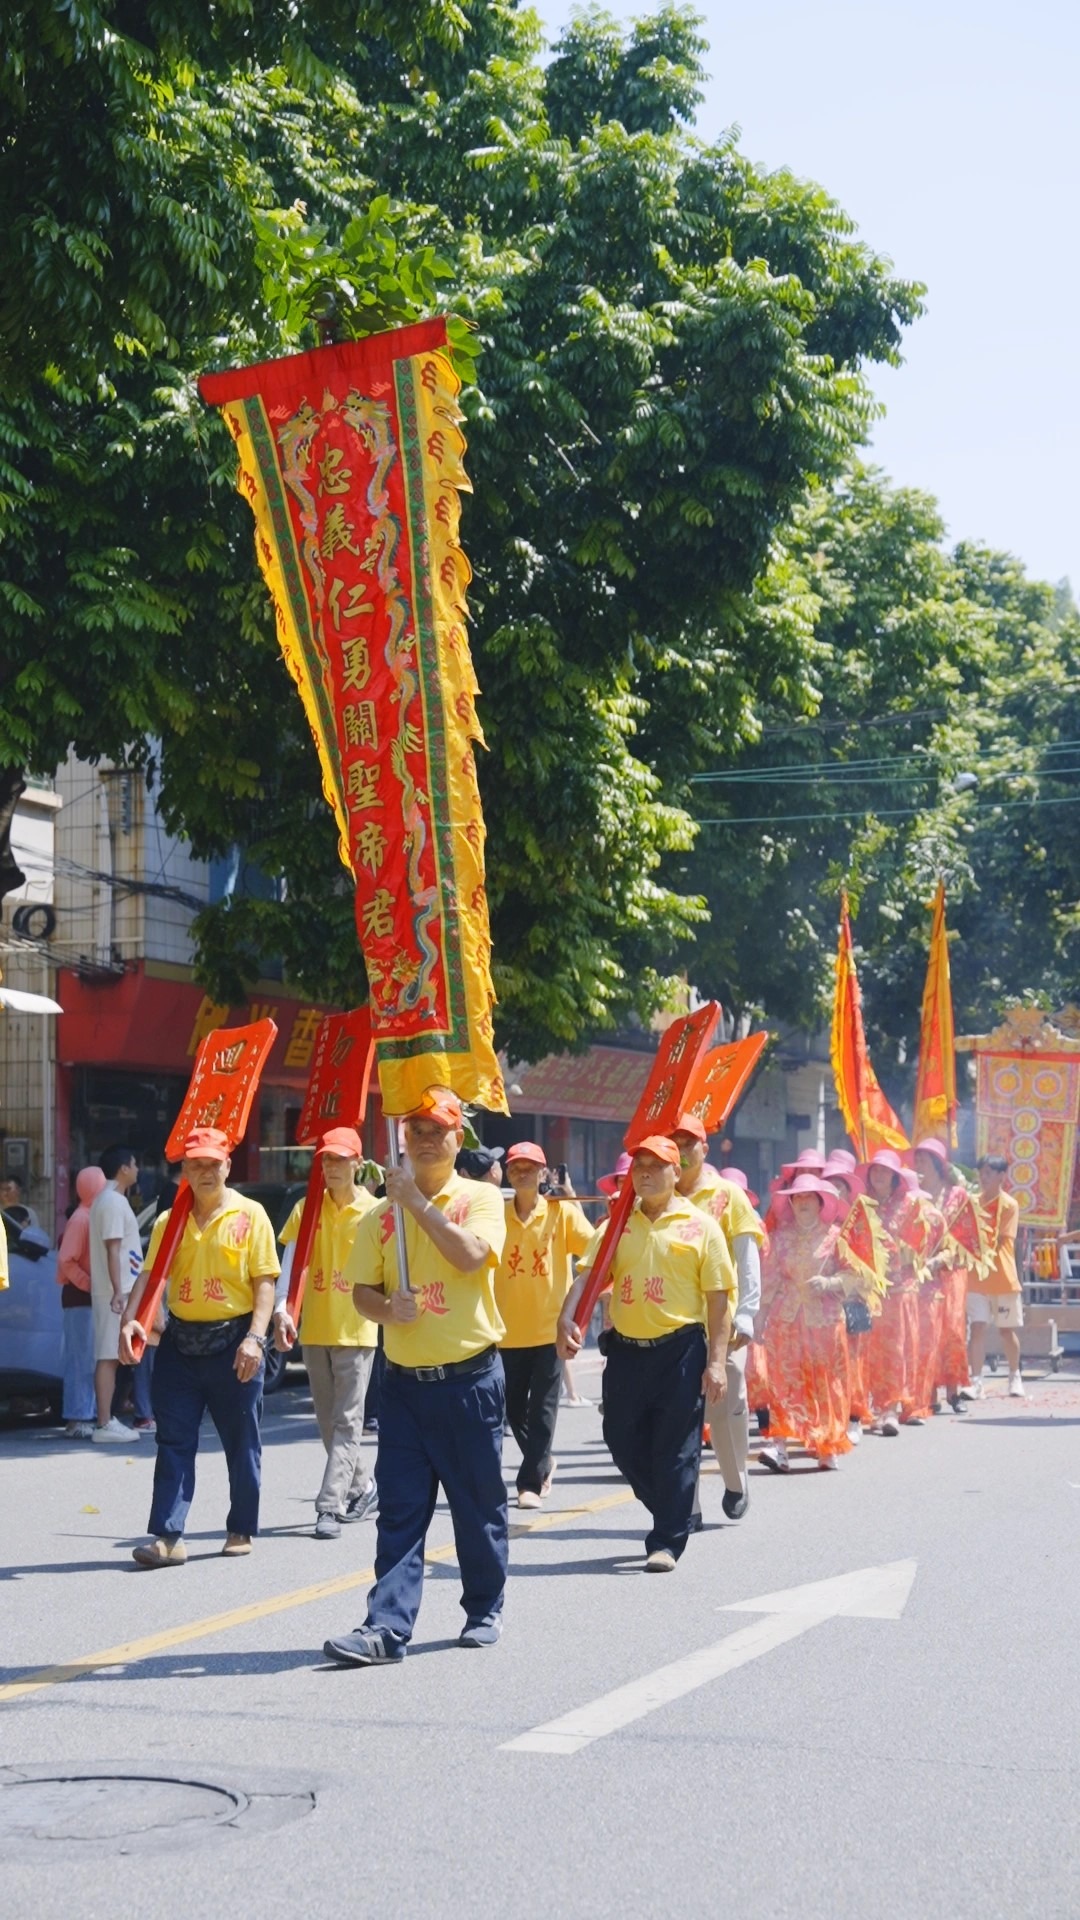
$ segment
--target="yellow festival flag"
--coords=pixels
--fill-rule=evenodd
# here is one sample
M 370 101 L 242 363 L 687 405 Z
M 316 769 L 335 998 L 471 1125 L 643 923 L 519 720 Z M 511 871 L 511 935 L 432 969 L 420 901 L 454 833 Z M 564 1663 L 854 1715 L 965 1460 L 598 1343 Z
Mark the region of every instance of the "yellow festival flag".
M 854 1149 L 863 1161 L 883 1146 L 904 1150 L 909 1144 L 899 1120 L 879 1084 L 870 1061 L 864 1030 L 861 996 L 855 966 L 847 894 L 842 892 L 831 1037 L 831 1056 L 838 1103 Z
M 936 1136 L 949 1146 L 957 1145 L 956 1115 L 957 1107 L 954 1022 L 945 913 L 945 884 L 939 881 L 932 907 L 932 920 L 927 971 L 923 997 L 913 1127 L 914 1140 Z
M 257 558 L 273 599 L 279 642 L 307 714 L 321 765 L 324 792 L 337 821 L 341 858 L 355 881 L 357 926 L 370 988 L 371 1020 L 384 1107 L 390 1115 L 412 1111 L 429 1085 L 449 1085 L 463 1098 L 505 1113 L 506 1097 L 495 1054 L 483 824 L 473 748 L 483 740 L 475 709 L 476 684 L 466 632 L 466 589 L 471 573 L 458 539 L 461 491 L 467 489 L 458 379 L 446 352 L 446 322 L 440 319 L 238 370 L 203 376 L 199 391 L 224 417 L 239 455 L 238 487 L 255 514 Z

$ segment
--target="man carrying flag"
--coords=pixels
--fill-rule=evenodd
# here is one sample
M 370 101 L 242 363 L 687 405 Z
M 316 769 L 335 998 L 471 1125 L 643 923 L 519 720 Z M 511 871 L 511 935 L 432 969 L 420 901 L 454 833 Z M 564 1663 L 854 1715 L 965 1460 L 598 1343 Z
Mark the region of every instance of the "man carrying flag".
M 726 1360 L 727 1393 L 710 1424 L 710 1439 L 725 1483 L 722 1505 L 725 1517 L 734 1520 L 744 1517 L 749 1501 L 747 1462 L 749 1451 L 749 1413 L 746 1388 L 747 1357 L 761 1298 L 760 1250 L 765 1231 L 744 1190 L 726 1179 L 705 1160 L 707 1134 L 703 1121 L 690 1110 L 681 1114 L 672 1136 L 681 1156 L 677 1193 L 717 1221 L 723 1232 L 738 1278 L 738 1295 Z
M 495 1301 L 494 1278 L 506 1232 L 504 1203 L 492 1185 L 462 1179 L 453 1168 L 464 1137 L 462 1103 L 449 1088 L 433 1086 L 403 1122 L 407 1164 L 386 1169 L 386 1198 L 361 1220 L 345 1267 L 358 1313 L 384 1327 L 386 1370 L 381 1393 L 376 1477 L 379 1503 L 375 1575 L 363 1626 L 324 1643 L 327 1658 L 342 1666 L 393 1664 L 404 1659 L 422 1598 L 425 1540 L 441 1485 L 449 1504 L 462 1580 L 462 1605 L 466 1618 L 458 1644 L 471 1648 L 495 1645 L 500 1637 L 508 1552 L 507 1498 L 502 1475 L 502 1441 L 505 1406 L 503 1370 L 498 1348 L 504 1329 Z M 395 1215 L 399 1208 L 408 1263 L 409 1289 L 399 1287 Z
M 285 1248 L 274 1320 L 275 1344 L 287 1351 L 299 1334 L 317 1421 L 328 1459 L 316 1502 L 315 1539 L 339 1538 L 343 1521 L 363 1520 L 375 1504 L 375 1488 L 363 1466 L 361 1452 L 365 1401 L 378 1342 L 375 1322 L 357 1313 L 345 1267 L 359 1224 L 375 1205 L 374 1198 L 355 1182 L 363 1157 L 361 1138 L 353 1127 L 334 1127 L 323 1134 L 318 1151 L 325 1185 L 308 1271 L 298 1331 L 286 1306 L 286 1293 L 305 1202 L 298 1200 L 279 1236 Z
M 675 1190 L 680 1168 L 679 1149 L 668 1136 L 648 1135 L 634 1146 L 631 1175 L 636 1201 L 612 1259 L 612 1337 L 604 1383 L 603 1434 L 615 1464 L 653 1518 L 645 1543 L 647 1572 L 671 1572 L 683 1553 L 690 1530 L 699 1472 L 706 1399 L 716 1419 L 727 1389 L 726 1360 L 737 1281 L 723 1233 L 716 1222 Z M 606 1233 L 600 1228 L 586 1254 L 559 1321 L 559 1352 L 568 1359 L 580 1349 L 583 1336 L 573 1316 Z
M 142 1568 L 182 1565 L 186 1558 L 183 1534 L 195 1487 L 195 1465 L 202 1416 L 208 1411 L 222 1443 L 229 1473 L 230 1501 L 223 1554 L 230 1557 L 249 1554 L 258 1525 L 261 1472 L 260 1423 L 265 1350 L 278 1268 L 272 1225 L 261 1205 L 227 1187 L 231 1152 L 226 1134 L 212 1127 L 196 1127 L 184 1141 L 181 1169 L 193 1200 L 168 1276 L 168 1320 L 158 1348 L 152 1383 L 157 1452 L 147 1544 L 136 1547 L 132 1556 Z M 124 1309 L 118 1353 L 123 1364 L 138 1363 L 133 1336 L 141 1341 L 152 1329 L 139 1321 L 139 1309 L 172 1210 L 156 1219 L 143 1268 Z

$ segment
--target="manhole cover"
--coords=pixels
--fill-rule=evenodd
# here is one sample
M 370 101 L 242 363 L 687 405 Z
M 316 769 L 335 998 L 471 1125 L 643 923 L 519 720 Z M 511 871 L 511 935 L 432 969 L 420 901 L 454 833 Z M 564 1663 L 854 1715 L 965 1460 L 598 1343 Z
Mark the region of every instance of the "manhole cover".
M 76 1857 L 99 1851 L 123 1855 L 206 1844 L 215 1837 L 237 1830 L 271 1830 L 314 1809 L 315 1793 L 276 1776 L 241 1786 L 226 1776 L 187 1780 L 164 1774 L 144 1774 L 109 1763 L 63 1774 L 39 1765 L 0 1769 L 0 1857 L 40 1855 Z

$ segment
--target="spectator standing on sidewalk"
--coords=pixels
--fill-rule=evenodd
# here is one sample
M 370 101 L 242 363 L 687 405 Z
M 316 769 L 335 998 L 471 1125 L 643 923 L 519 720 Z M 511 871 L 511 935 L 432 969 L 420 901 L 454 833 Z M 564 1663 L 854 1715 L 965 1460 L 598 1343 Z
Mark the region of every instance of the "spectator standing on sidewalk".
M 67 1223 L 57 1254 L 57 1279 L 61 1286 L 62 1318 L 63 1386 L 62 1408 L 67 1438 L 92 1439 L 95 1419 L 95 1357 L 89 1245 L 90 1206 L 108 1183 L 101 1167 L 87 1167 L 76 1175 L 76 1190 L 78 1202 Z
M 168 1319 L 159 1344 L 153 1379 L 157 1453 L 147 1544 L 135 1547 L 133 1557 L 144 1569 L 180 1565 L 186 1558 L 183 1534 L 195 1487 L 195 1466 L 202 1415 L 208 1411 L 221 1441 L 228 1469 L 230 1498 L 224 1556 L 248 1555 L 258 1526 L 261 1468 L 260 1423 L 265 1352 L 279 1266 L 271 1222 L 262 1206 L 228 1188 L 229 1144 L 224 1132 L 198 1127 L 185 1140 L 182 1171 L 192 1191 L 192 1207 L 170 1269 L 167 1293 Z M 124 1313 L 120 1351 L 126 1363 L 133 1361 L 132 1328 L 145 1335 L 151 1331 L 138 1321 L 139 1306 L 170 1213 L 158 1215 L 147 1252 L 147 1264 Z
M 570 1182 L 551 1187 L 543 1147 L 525 1140 L 510 1147 L 506 1157 L 506 1177 L 513 1191 L 506 1199 L 506 1237 L 495 1283 L 496 1301 L 506 1329 L 501 1345 L 506 1384 L 506 1414 L 523 1458 L 517 1472 L 518 1508 L 536 1508 L 549 1491 L 556 1467 L 552 1451 L 562 1379 L 562 1364 L 556 1346 L 556 1323 L 573 1278 L 572 1259 L 592 1243 L 593 1230 L 577 1202 Z
M 279 1236 L 285 1248 L 274 1319 L 275 1344 L 283 1352 L 299 1337 L 327 1462 L 316 1501 L 315 1539 L 339 1538 L 343 1522 L 363 1519 L 375 1506 L 375 1487 L 362 1462 L 362 1437 L 366 1399 L 377 1342 L 377 1324 L 357 1312 L 345 1268 L 359 1225 L 376 1204 L 374 1197 L 355 1181 L 363 1160 L 361 1137 L 355 1129 L 340 1126 L 324 1133 L 319 1147 L 325 1187 L 311 1253 L 298 1331 L 287 1310 L 286 1296 L 304 1203 L 298 1200 Z
M 88 1238 L 89 1243 L 95 1367 L 96 1426 L 92 1438 L 99 1443 L 130 1445 L 138 1434 L 114 1416 L 113 1405 L 119 1360 L 118 1353 L 121 1315 L 142 1266 L 142 1250 L 136 1218 L 126 1196 L 138 1177 L 135 1152 L 128 1146 L 112 1145 L 102 1153 L 100 1164 L 107 1182 L 90 1207 Z

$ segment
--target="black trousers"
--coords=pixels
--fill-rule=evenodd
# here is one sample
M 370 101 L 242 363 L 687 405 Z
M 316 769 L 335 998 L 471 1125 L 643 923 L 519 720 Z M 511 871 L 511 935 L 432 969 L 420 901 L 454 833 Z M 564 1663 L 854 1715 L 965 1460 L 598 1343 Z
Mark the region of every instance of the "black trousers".
M 610 1345 L 604 1379 L 603 1436 L 616 1466 L 653 1518 L 653 1527 L 645 1538 L 646 1553 L 666 1548 L 678 1559 L 684 1550 L 689 1531 L 700 1466 L 704 1404 L 702 1381 L 707 1355 L 705 1330 L 695 1323 L 654 1347 L 636 1347 L 614 1336 Z
M 552 1467 L 552 1447 L 557 1419 L 562 1375 L 561 1364 L 554 1343 L 537 1346 L 501 1349 L 506 1383 L 506 1414 L 523 1457 L 517 1476 L 517 1490 L 539 1493 Z

